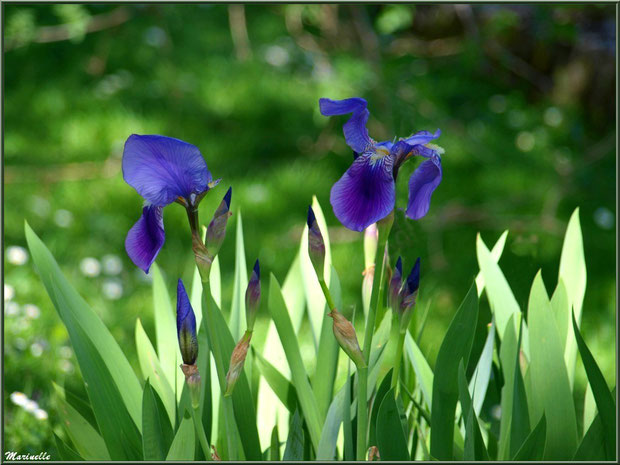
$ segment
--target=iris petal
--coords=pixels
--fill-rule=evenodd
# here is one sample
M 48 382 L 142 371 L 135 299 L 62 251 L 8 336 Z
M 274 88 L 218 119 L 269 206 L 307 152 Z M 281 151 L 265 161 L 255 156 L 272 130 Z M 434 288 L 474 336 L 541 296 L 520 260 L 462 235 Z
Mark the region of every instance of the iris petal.
M 391 156 L 387 156 L 373 160 L 374 155 L 366 154 L 357 158 L 352 165 L 334 185 L 331 190 L 330 199 L 335 215 L 344 226 L 355 231 L 362 231 L 371 224 L 385 217 L 393 210 L 395 202 L 395 184 L 392 176 L 393 160 Z
M 425 216 L 429 209 L 432 194 L 441 181 L 442 175 L 441 158 L 435 154 L 432 158 L 423 162 L 414 172 L 409 180 L 409 196 L 406 216 L 412 219 L 419 219 Z
M 165 240 L 165 234 L 163 224 L 163 208 L 151 205 L 143 207 L 143 212 L 140 218 L 128 232 L 125 243 L 126 250 L 133 263 L 147 273 L 163 245 Z
M 428 143 L 433 140 L 438 138 L 441 134 L 441 130 L 438 128 L 434 134 L 428 131 L 421 131 L 403 140 L 408 144 L 411 145 L 423 145 Z
M 177 139 L 156 135 L 139 135 L 133 134 L 127 139 L 124 149 L 122 165 L 124 179 L 129 184 L 145 199 L 152 204 L 158 206 L 164 206 L 170 204 L 178 197 L 189 198 L 190 194 L 204 192 L 212 178 L 205 161 L 197 147 Z
M 367 132 L 366 125 L 369 115 L 367 108 L 367 101 L 361 98 L 352 98 L 341 100 L 333 100 L 325 98 L 320 98 L 319 103 L 320 111 L 322 115 L 327 116 L 339 115 L 353 113 L 351 117 L 343 126 L 343 130 L 347 144 L 357 153 L 362 153 L 372 142 Z

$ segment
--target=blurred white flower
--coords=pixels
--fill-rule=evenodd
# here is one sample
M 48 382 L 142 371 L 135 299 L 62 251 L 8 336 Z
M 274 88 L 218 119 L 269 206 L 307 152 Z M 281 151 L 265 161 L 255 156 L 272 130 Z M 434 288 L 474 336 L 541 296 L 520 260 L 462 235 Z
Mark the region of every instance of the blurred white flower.
M 265 56 L 265 61 L 271 65 L 276 67 L 280 67 L 286 65 L 289 61 L 289 54 L 287 50 L 283 47 L 278 45 L 271 45 L 266 49 Z
M 101 265 L 99 261 L 95 258 L 91 257 L 85 257 L 80 263 L 80 269 L 82 273 L 86 276 L 91 277 L 95 277 L 99 275 L 101 271 Z
M 615 219 L 614 215 L 612 211 L 605 207 L 600 207 L 595 210 L 594 215 L 594 221 L 600 228 L 604 229 L 609 230 L 613 228 Z
M 111 255 L 106 255 L 102 257 L 102 264 L 104 273 L 108 275 L 118 275 L 122 270 L 122 261 L 118 256 L 109 254 Z
M 23 306 L 25 313 L 28 318 L 35 319 L 39 318 L 40 314 L 41 314 L 40 310 L 36 305 L 32 304 L 27 304 Z
M 20 309 L 20 307 L 16 302 L 12 301 L 9 301 L 5 303 L 5 308 L 4 312 L 5 316 L 14 316 L 18 314 Z
M 518 133 L 515 143 L 518 149 L 524 152 L 528 152 L 532 150 L 535 144 L 535 140 L 534 136 L 531 132 L 523 131 Z
M 48 419 L 48 413 L 44 410 L 39 408 L 34 411 L 34 416 L 39 420 L 44 420 Z
M 33 195 L 30 199 L 30 207 L 32 211 L 36 214 L 41 217 L 47 217 L 50 212 L 50 204 L 48 200 L 42 197 L 37 196 Z
M 23 393 L 18 391 L 14 391 L 16 392 L 11 393 L 10 398 L 13 403 L 18 406 L 23 407 L 29 400 L 27 396 Z
M 6 257 L 8 262 L 14 265 L 20 266 L 25 264 L 28 260 L 29 256 L 27 250 L 20 246 L 9 246 L 6 250 Z
M 70 361 L 66 360 L 61 360 L 59 363 L 60 370 L 64 372 L 65 373 L 72 373 L 74 369 L 73 365 Z
M 66 359 L 71 357 L 73 353 L 71 347 L 67 346 L 61 346 L 58 350 L 59 354 L 61 357 Z
M 501 418 L 501 406 L 498 404 L 497 404 L 492 407 L 491 412 L 492 417 L 496 419 L 496 420 L 500 420 Z
M 116 300 L 120 298 L 123 294 L 123 289 L 122 284 L 119 280 L 115 279 L 108 279 L 104 281 L 102 286 L 102 290 L 104 297 L 110 300 Z
M 20 350 L 24 350 L 26 347 L 26 341 L 22 338 L 15 338 L 14 340 L 14 344 L 16 348 Z
M 4 283 L 4 301 L 6 301 L 10 300 L 15 296 L 15 292 L 14 287 L 9 284 Z
M 31 354 L 35 357 L 39 357 L 43 354 L 44 348 L 43 344 L 39 342 L 34 342 L 30 347 Z
M 60 227 L 66 228 L 70 226 L 73 220 L 73 216 L 71 212 L 64 209 L 60 209 L 55 212 L 54 217 L 54 222 Z
M 547 109 L 544 114 L 544 120 L 547 125 L 554 127 L 558 127 L 562 123 L 563 119 L 563 115 L 561 111 L 556 107 L 551 106 Z
M 22 405 L 22 406 L 25 410 L 31 413 L 34 413 L 39 407 L 37 402 L 33 400 L 29 399 Z

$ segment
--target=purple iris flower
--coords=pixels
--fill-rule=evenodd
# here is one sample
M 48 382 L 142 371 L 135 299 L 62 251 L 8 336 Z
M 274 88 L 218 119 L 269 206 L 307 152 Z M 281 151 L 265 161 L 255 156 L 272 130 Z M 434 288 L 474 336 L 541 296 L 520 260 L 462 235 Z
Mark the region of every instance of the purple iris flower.
M 164 243 L 165 237 L 163 222 L 163 207 L 175 202 L 182 204 L 190 211 L 196 209 L 199 202 L 209 189 L 218 184 L 219 180 L 214 181 L 198 148 L 193 145 L 177 139 L 158 135 L 139 135 L 133 134 L 127 140 L 124 147 L 122 166 L 124 180 L 136 190 L 145 200 L 141 217 L 128 232 L 125 243 L 127 252 L 133 263 L 147 273 Z
M 409 197 L 406 214 L 410 219 L 419 219 L 426 215 L 430 205 L 431 195 L 442 179 L 441 155 L 442 151 L 439 147 L 428 146 L 429 142 L 439 137 L 441 133 L 439 129 L 433 134 L 427 131 L 422 131 L 395 142 L 386 141 L 378 142 L 369 137 L 366 126 L 369 115 L 366 99 L 358 98 L 335 100 L 320 98 L 319 103 L 321 115 L 330 116 L 352 113 L 351 117 L 343 126 L 346 143 L 354 150 L 354 162 L 341 178 L 332 187 L 330 199 L 336 217 L 349 229 L 360 231 L 386 216 L 395 208 L 395 183 L 400 165 L 412 156 L 418 155 L 428 158 L 414 172 L 409 180 Z
M 196 332 L 196 324 L 195 315 L 184 286 L 182 280 L 179 278 L 177 289 L 177 334 L 181 353 L 184 364 L 189 365 L 193 365 L 198 355 L 198 346 Z

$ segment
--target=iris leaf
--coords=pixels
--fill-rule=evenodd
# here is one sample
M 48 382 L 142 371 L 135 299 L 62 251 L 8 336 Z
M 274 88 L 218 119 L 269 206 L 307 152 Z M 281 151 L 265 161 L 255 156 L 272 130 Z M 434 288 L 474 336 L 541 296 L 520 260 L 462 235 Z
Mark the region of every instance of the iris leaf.
M 377 417 L 377 425 L 376 432 L 378 449 L 382 460 L 393 461 L 406 461 L 410 460 L 406 437 L 402 427 L 401 416 L 405 414 L 400 411 L 396 401 L 394 389 L 390 389 L 385 395 L 380 405 Z
M 245 301 L 245 294 L 248 283 L 243 230 L 241 211 L 239 210 L 237 214 L 236 239 L 235 242 L 235 264 L 233 288 L 232 300 L 229 324 L 231 334 L 234 340 L 238 342 L 246 328 Z
M 515 462 L 526 461 L 541 461 L 543 458 L 545 448 L 546 434 L 546 421 L 545 414 L 543 414 L 535 428 L 533 429 L 512 459 Z
M 174 438 L 173 431 L 170 421 L 166 413 L 164 405 L 156 392 L 151 386 L 148 379 L 144 387 L 142 410 L 143 414 L 142 439 L 144 460 L 151 460 L 156 461 L 165 460 L 170 446 Z
M 186 409 L 182 420 L 171 445 L 165 460 L 174 461 L 179 461 L 183 460 L 187 461 L 194 460 L 195 456 L 195 447 L 196 441 L 193 420 L 189 412 Z

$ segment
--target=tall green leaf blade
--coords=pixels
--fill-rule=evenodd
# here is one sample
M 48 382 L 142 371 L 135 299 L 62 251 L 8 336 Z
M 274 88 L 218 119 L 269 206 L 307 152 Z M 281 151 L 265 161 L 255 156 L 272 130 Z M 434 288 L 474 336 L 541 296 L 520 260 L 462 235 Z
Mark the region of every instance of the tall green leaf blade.
M 469 385 L 469 390 L 470 394 L 473 398 L 473 406 L 476 416 L 479 416 L 486 394 L 492 369 L 494 341 L 495 337 L 495 323 L 492 322 L 480 357 Z
M 497 263 L 501 257 L 505 244 L 506 239 L 508 234 L 508 230 L 505 230 L 497 241 L 493 247 L 491 251 L 491 256 L 493 260 Z M 475 278 L 478 295 L 479 299 L 485 287 L 484 275 L 480 270 Z
M 464 451 L 464 460 L 468 461 L 479 460 L 490 460 L 484 443 L 478 422 L 473 406 L 473 402 L 470 396 L 462 359 L 458 368 L 459 395 L 465 426 Z
M 521 446 L 527 439 L 530 429 L 529 411 L 525 389 L 525 386 L 520 367 L 520 351 L 524 325 L 521 319 L 520 324 L 519 336 L 516 349 L 516 354 L 513 361 L 514 366 L 513 375 L 513 386 L 510 437 L 509 456 L 513 457 L 517 452 Z
M 495 321 L 498 334 L 501 340 L 503 340 L 506 327 L 511 315 L 517 315 L 521 312 L 518 304 L 506 279 L 499 266 L 478 233 L 476 243 L 477 255 L 479 266 L 485 282 L 485 288 Z
M 428 409 L 431 410 L 432 406 L 433 378 L 433 373 L 431 368 L 417 344 L 408 331 L 405 338 L 405 346 L 407 358 L 411 363 L 415 372 L 417 382 L 420 386 Z
M 195 314 L 197 328 L 201 326 L 202 318 L 202 284 L 200 274 L 197 267 L 194 267 L 194 270 L 192 278 L 192 284 L 190 294 L 190 302 Z M 218 254 L 213 261 L 209 276 L 209 285 L 211 292 L 211 296 L 219 308 L 221 308 L 221 276 L 219 258 Z
M 163 370 L 152 345 L 142 326 L 139 317 L 136 321 L 135 338 L 138 357 L 142 373 L 145 380 L 150 380 L 153 389 L 156 391 L 163 402 L 171 423 L 174 424 L 176 415 L 176 405 L 174 392 L 164 374 Z
M 576 417 L 569 380 L 564 361 L 564 357 L 549 299 L 539 270 L 535 278 L 530 295 L 528 310 L 529 325 L 531 333 L 530 346 L 531 361 L 532 409 L 534 413 L 533 422 L 537 422 L 544 412 L 546 416 L 547 426 L 547 436 L 544 460 L 568 460 L 572 458 L 577 448 L 577 440 Z
M 567 291 L 563 279 L 560 278 L 551 299 L 551 304 L 558 331 L 558 335 L 563 349 L 565 351 L 567 341 L 568 330 L 570 323 L 571 314 Z M 568 364 L 567 356 L 565 352 L 565 359 Z
M 577 461 L 606 461 L 606 448 L 604 436 L 604 429 L 601 420 L 600 414 L 597 414 L 582 440 L 572 460 Z
M 144 460 L 150 460 L 157 461 L 166 459 L 167 453 L 174 437 L 173 430 L 163 404 L 160 398 L 151 386 L 148 379 L 144 388 L 142 408 L 143 415 L 142 438 Z
M 269 461 L 280 461 L 280 444 L 277 423 L 272 430 L 270 446 L 269 453 Z
M 130 365 L 118 344 L 98 316 L 85 301 L 71 286 L 62 273 L 53 256 L 29 225 L 25 222 L 25 233 L 27 241 L 33 260 L 48 293 L 60 317 L 67 328 L 74 348 L 78 337 L 78 328 L 81 328 L 86 336 L 92 343 L 108 370 L 113 381 L 121 395 L 123 403 L 135 425 L 141 429 L 141 403 L 142 389 L 138 380 Z M 89 367 L 79 364 L 83 374 L 89 371 Z
M 235 243 L 235 265 L 233 291 L 231 308 L 229 324 L 230 324 L 230 331 L 234 340 L 238 342 L 246 328 L 245 301 L 245 294 L 248 283 L 248 279 L 245 252 L 242 218 L 240 209 L 237 214 L 236 240 Z
M 283 461 L 304 461 L 304 444 L 303 421 L 299 409 L 296 409 L 293 416 L 283 456 Z
M 157 354 L 163 373 L 169 385 L 174 388 L 176 382 L 177 358 L 178 345 L 176 331 L 176 322 L 175 315 L 172 310 L 170 297 L 162 274 L 158 266 L 154 263 L 151 268 L 153 275 L 153 301 Z
M 53 434 L 57 450 L 61 460 L 66 461 L 84 461 L 85 459 L 81 457 L 78 453 L 71 448 L 65 443 L 54 433 Z
M 399 410 L 395 397 L 394 389 L 390 389 L 385 395 L 382 401 L 378 412 L 376 433 L 377 437 L 377 444 L 382 461 L 406 461 L 410 460 L 406 437 L 402 427 L 401 419 L 401 415 L 405 415 Z
M 269 291 L 269 310 L 278 332 L 291 371 L 293 384 L 296 388 L 297 394 L 305 420 L 307 424 L 312 441 L 316 451 L 320 438 L 321 430 L 318 407 L 304 367 L 296 335 L 293 329 L 286 305 L 283 298 L 280 287 L 275 276 L 271 273 Z
M 56 399 L 59 410 L 67 433 L 71 441 L 75 445 L 76 451 L 86 460 L 110 460 L 110 456 L 107 449 L 104 441 L 97 431 L 91 425 L 87 420 L 64 399 L 64 393 L 62 388 L 53 383 L 54 388 L 57 394 Z
M 451 322 L 439 350 L 435 366 L 435 373 L 433 381 L 431 419 L 431 455 L 440 460 L 453 460 L 454 424 L 455 409 L 458 397 L 458 364 L 461 359 L 467 364 L 473 342 L 478 313 L 478 301 L 475 283 L 472 283 L 469 292 Z
M 584 434 L 589 428 L 597 413 L 596 402 L 593 395 L 592 388 L 590 383 L 587 383 L 584 399 L 583 418 L 583 428 Z
M 378 428 L 377 420 L 380 406 L 385 396 L 391 388 L 391 380 L 393 367 L 384 377 L 378 388 L 374 398 L 371 411 L 369 415 L 369 428 L 368 445 L 370 446 L 377 445 L 377 426 Z
M 344 387 L 343 412 L 342 416 L 343 426 L 343 456 L 344 460 L 354 460 L 355 456 L 355 452 L 353 428 L 351 418 L 351 414 L 352 392 L 351 361 L 347 360 L 347 378 Z
M 337 342 L 333 333 L 333 319 L 326 314 L 331 310 L 326 306 L 323 315 L 323 319 L 319 344 L 316 367 L 312 382 L 312 386 L 317 402 L 321 419 L 324 419 L 331 401 L 334 388 L 334 384 L 337 372 L 337 367 L 339 352 L 339 347 Z M 342 307 L 341 291 L 340 282 L 336 270 L 332 267 L 329 289 L 337 309 Z
M 308 228 L 305 224 L 300 245 L 300 264 L 307 306 L 309 320 L 311 325 L 315 346 L 318 351 L 318 345 L 323 317 L 323 310 L 325 307 L 325 299 L 319 284 L 316 273 L 308 255 Z M 312 207 L 325 244 L 325 259 L 324 278 L 326 283 L 331 283 L 331 255 L 330 242 L 328 230 L 323 212 L 315 196 L 313 196 L 312 203 Z
M 603 429 L 603 437 L 605 446 L 606 460 L 616 460 L 616 407 L 613 398 L 600 369 L 581 335 L 576 321 L 574 313 L 572 316 L 572 323 L 574 334 L 578 347 L 594 397 Z
M 284 376 L 258 352 L 253 349 L 253 353 L 262 375 L 265 379 L 272 390 L 286 407 L 293 415 L 298 405 L 297 395 L 294 387 L 288 379 Z
M 256 412 L 251 394 L 248 380 L 244 371 L 242 370 L 232 394 L 232 399 L 235 421 L 240 435 L 244 453 L 247 460 L 261 460 L 262 455 L 256 423 Z M 236 344 L 221 312 L 219 308 L 215 307 L 215 303 L 211 297 L 210 303 L 214 308 L 210 313 L 211 319 L 206 321 L 208 325 L 213 325 L 213 332 L 217 337 L 214 341 L 210 340 L 211 345 L 219 344 L 219 352 L 221 352 L 224 375 L 228 372 L 231 356 Z
M 171 461 L 193 461 L 195 457 L 195 443 L 196 445 L 195 431 L 191 414 L 186 410 L 167 455 L 166 460 Z
M 578 326 L 581 321 L 582 307 L 586 286 L 587 277 L 582 236 L 579 217 L 579 207 L 572 214 L 568 224 L 564 240 L 560 261 L 558 281 L 561 279 L 565 284 L 569 302 L 574 312 Z M 575 337 L 572 331 L 567 331 L 566 345 L 564 353 L 566 361 L 567 373 L 571 388 L 573 386 L 577 349 Z
M 528 436 L 522 445 L 512 459 L 514 462 L 527 461 L 542 461 L 544 455 L 546 440 L 546 419 L 544 413 L 537 425 Z

